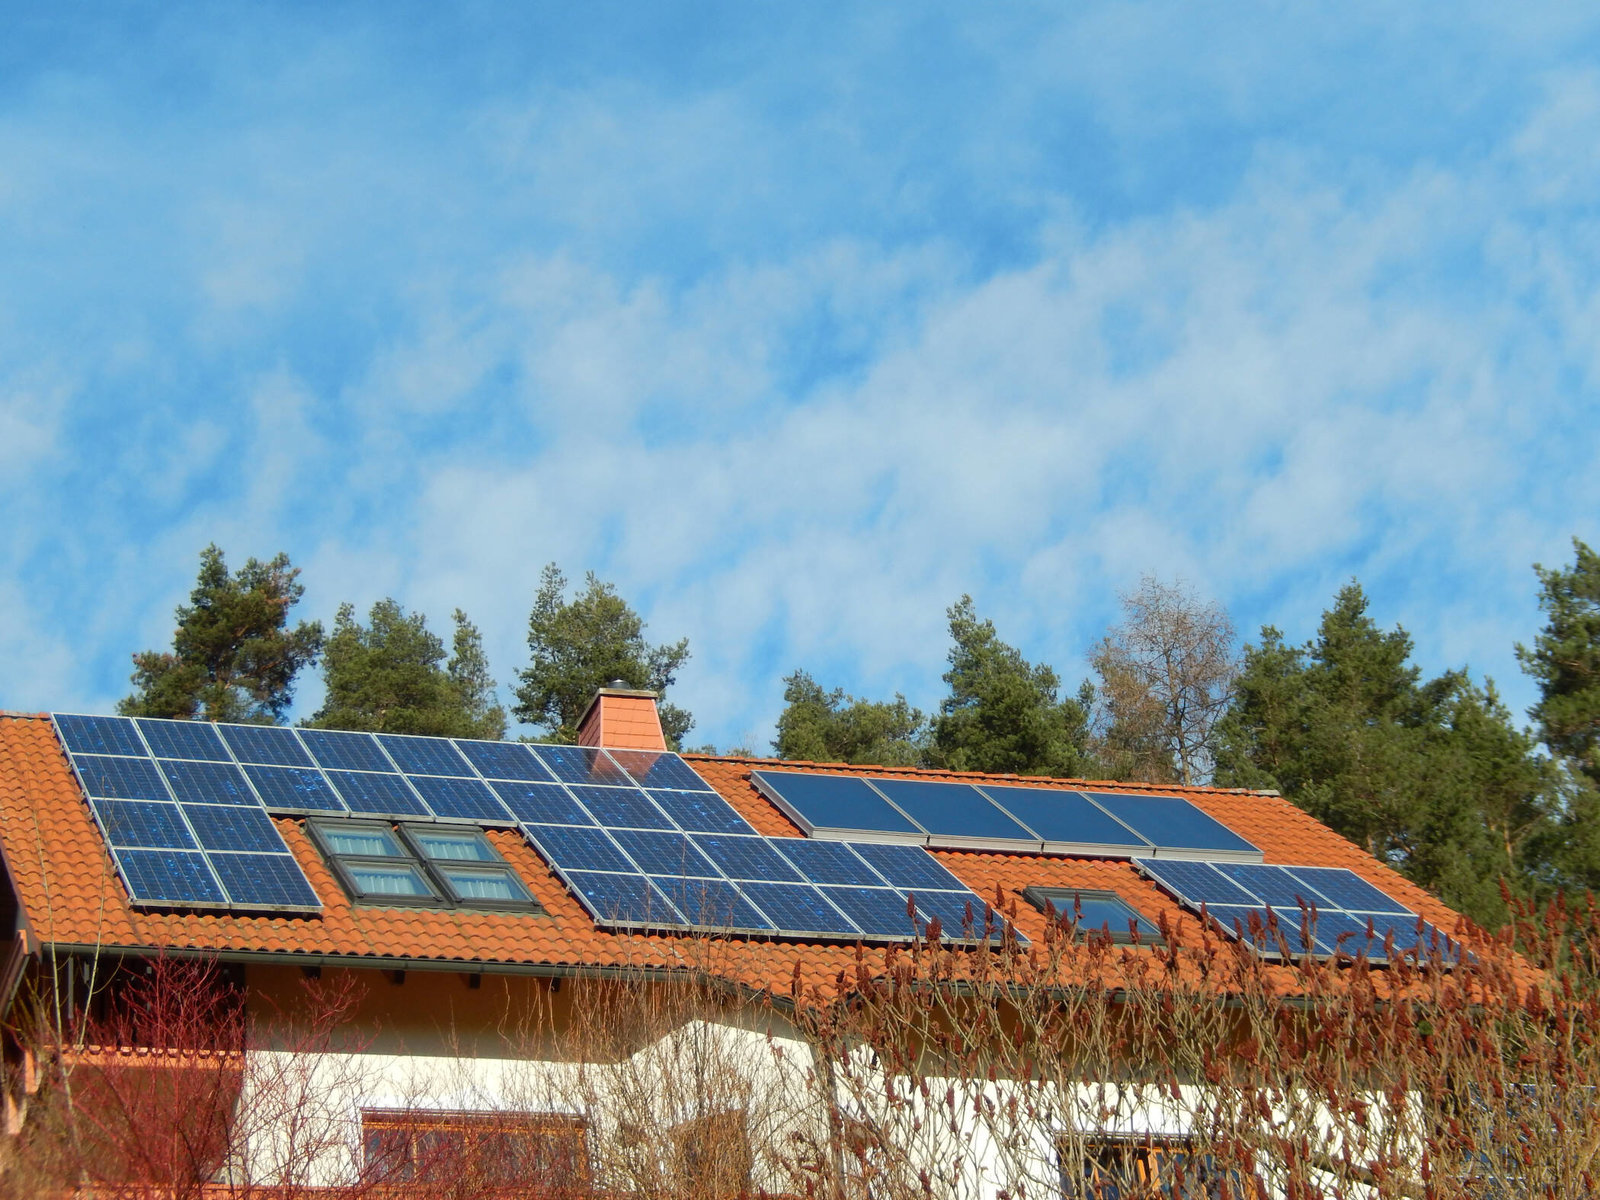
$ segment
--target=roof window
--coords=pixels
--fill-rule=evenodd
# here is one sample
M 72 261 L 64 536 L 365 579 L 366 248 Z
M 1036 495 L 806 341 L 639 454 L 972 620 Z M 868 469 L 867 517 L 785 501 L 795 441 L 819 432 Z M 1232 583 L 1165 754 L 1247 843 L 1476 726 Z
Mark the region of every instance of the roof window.
M 1154 924 L 1127 904 L 1114 891 L 1032 886 L 1023 891 L 1024 898 L 1065 925 L 1075 925 L 1075 939 L 1084 942 L 1091 934 L 1108 938 L 1115 943 L 1160 944 L 1163 940 Z
M 313 818 L 306 825 L 351 898 L 363 904 L 401 905 L 542 911 L 526 886 L 479 829 L 470 827 L 421 825 Z

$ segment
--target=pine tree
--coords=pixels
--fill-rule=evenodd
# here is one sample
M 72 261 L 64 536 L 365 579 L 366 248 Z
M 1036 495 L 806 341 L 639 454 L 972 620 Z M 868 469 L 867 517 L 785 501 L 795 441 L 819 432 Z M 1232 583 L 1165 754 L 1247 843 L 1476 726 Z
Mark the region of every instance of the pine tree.
M 283 553 L 264 563 L 252 558 L 238 571 L 230 576 L 221 550 L 214 543 L 201 552 L 200 572 L 188 605 L 178 606 L 172 652 L 148 651 L 133 654 L 135 692 L 117 705 L 123 715 L 268 724 L 279 722 L 292 701 L 292 684 L 299 670 L 315 660 L 323 643 L 322 625 L 313 621 L 288 628 L 288 612 L 304 595 L 298 572 Z
M 529 621 L 530 664 L 520 671 L 514 713 L 518 719 L 541 728 L 553 742 L 575 742 L 580 718 L 597 691 L 620 680 L 624 687 L 652 690 L 662 697 L 689 656 L 687 638 L 672 644 L 652 645 L 643 640 L 644 622 L 609 584 L 588 573 L 584 590 L 568 602 L 566 578 L 553 562 L 544 568 Z M 677 748 L 694 723 L 690 713 L 663 700 L 657 705 L 662 728 L 669 746 Z
M 1060 696 L 1060 681 L 1052 667 L 1027 663 L 1019 651 L 1000 640 L 991 621 L 978 619 L 971 596 L 965 596 L 947 611 L 953 645 L 949 653 L 950 669 L 942 676 L 951 689 L 934 721 L 930 758 L 934 765 L 954 770 L 1070 777 L 1085 774 L 1092 760 L 1088 752 L 1088 684 L 1076 698 Z
M 428 629 L 423 613 L 407 613 L 391 598 L 373 604 L 365 627 L 357 620 L 353 604 L 341 604 L 323 655 L 326 692 L 322 708 L 306 723 L 312 727 L 489 739 L 504 737 L 505 712 L 494 700 L 494 680 L 490 679 L 478 632 L 460 609 L 455 610 L 454 653 L 447 664 L 443 641 Z
M 806 672 L 798 670 L 784 679 L 786 705 L 778 720 L 774 749 L 781 759 L 901 766 L 918 766 L 926 762 L 928 723 L 923 713 L 909 705 L 903 695 L 897 694 L 892 702 L 876 702 L 850 697 L 841 689 L 826 691 Z
M 1556 754 L 1564 758 L 1596 784 L 1600 784 L 1600 556 L 1575 537 L 1575 562 L 1567 569 L 1535 568 L 1541 584 L 1540 606 L 1547 620 L 1532 649 L 1519 645 L 1516 651 L 1525 671 L 1540 685 L 1540 702 L 1529 712 L 1536 722 L 1540 739 Z

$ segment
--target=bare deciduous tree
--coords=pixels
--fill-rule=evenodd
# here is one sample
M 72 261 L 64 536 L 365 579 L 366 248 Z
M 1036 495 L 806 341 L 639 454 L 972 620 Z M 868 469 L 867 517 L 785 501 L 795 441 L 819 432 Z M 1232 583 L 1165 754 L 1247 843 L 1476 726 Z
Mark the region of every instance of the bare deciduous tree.
M 1123 621 L 1106 632 L 1091 661 L 1100 679 L 1096 725 L 1101 755 L 1116 776 L 1160 782 L 1194 783 L 1209 776 L 1213 755 L 1213 730 L 1230 702 L 1237 669 L 1236 635 L 1227 613 L 1216 602 L 1205 602 L 1180 583 L 1169 584 L 1146 575 L 1136 590 L 1122 595 Z

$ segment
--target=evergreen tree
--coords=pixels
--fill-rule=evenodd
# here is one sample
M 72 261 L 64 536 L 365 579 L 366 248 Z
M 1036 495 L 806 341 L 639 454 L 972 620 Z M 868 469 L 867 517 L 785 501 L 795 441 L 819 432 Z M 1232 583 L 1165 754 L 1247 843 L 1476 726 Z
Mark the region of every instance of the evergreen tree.
M 1540 702 L 1529 712 L 1536 722 L 1540 740 L 1595 784 L 1600 784 L 1600 556 L 1575 537 L 1575 561 L 1569 569 L 1535 568 L 1541 584 L 1540 606 L 1546 615 L 1546 623 L 1531 649 L 1520 645 L 1516 649 L 1524 670 L 1540 684 Z
M 1264 628 L 1259 646 L 1247 647 L 1233 706 L 1218 727 L 1217 784 L 1275 790 L 1479 921 L 1494 924 L 1504 917 L 1497 881 L 1504 875 L 1515 891 L 1535 888 L 1553 812 L 1549 775 L 1525 736 L 1518 733 L 1491 686 L 1479 689 L 1459 670 L 1425 681 L 1410 659 L 1411 640 L 1402 628 L 1384 632 L 1368 617 L 1366 596 L 1355 582 L 1339 592 L 1313 639 L 1301 648 L 1286 645 L 1278 629 Z
M 950 669 L 942 676 L 951 689 L 934 721 L 930 759 L 934 765 L 953 770 L 1077 777 L 1086 773 L 1092 761 L 1088 751 L 1088 706 L 1093 693 L 1087 682 L 1076 698 L 1060 696 L 1060 679 L 1049 665 L 1030 665 L 1016 649 L 1000 640 L 991 621 L 978 619 L 971 596 L 965 596 L 947 611 L 953 646 L 949 653 Z
M 928 724 L 923 713 L 909 705 L 903 695 L 897 694 L 892 702 L 875 702 L 848 697 L 841 688 L 826 692 L 808 673 L 798 670 L 784 679 L 786 706 L 777 722 L 777 738 L 772 745 L 780 758 L 797 760 L 902 766 L 920 766 L 926 761 Z
M 288 627 L 288 612 L 303 595 L 297 571 L 283 553 L 264 563 L 252 558 L 230 576 L 221 551 L 214 543 L 202 551 L 200 570 L 189 604 L 178 606 L 172 652 L 148 651 L 133 654 L 135 692 L 117 705 L 123 715 L 267 724 L 279 722 L 292 701 L 292 681 L 301 668 L 314 661 L 324 641 L 321 624 L 312 621 Z
M 530 665 L 520 671 L 514 713 L 519 720 L 541 727 L 553 742 L 575 742 L 578 723 L 597 690 L 619 681 L 626 687 L 651 690 L 663 697 L 689 653 L 687 638 L 672 644 L 652 645 L 643 640 L 644 623 L 612 586 L 589 572 L 584 590 L 569 602 L 566 598 L 567 580 L 554 563 L 545 566 L 529 621 Z M 662 727 L 669 746 L 677 748 L 694 723 L 690 713 L 663 700 L 657 705 Z
M 427 627 L 423 613 L 408 614 L 391 598 L 373 604 L 365 627 L 357 620 L 353 604 L 341 604 L 323 655 L 326 692 L 322 708 L 306 723 L 312 727 L 489 739 L 504 737 L 505 712 L 497 703 L 478 631 L 459 608 L 455 611 L 454 653 L 447 663 L 444 645 Z

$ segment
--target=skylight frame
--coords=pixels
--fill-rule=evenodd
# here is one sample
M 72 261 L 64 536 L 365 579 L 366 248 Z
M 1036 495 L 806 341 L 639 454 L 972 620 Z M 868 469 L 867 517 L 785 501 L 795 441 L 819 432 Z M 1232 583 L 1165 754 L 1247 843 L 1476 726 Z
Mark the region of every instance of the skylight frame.
M 546 912 L 516 870 L 488 840 L 482 828 L 456 824 L 401 822 L 323 816 L 306 818 L 307 831 L 350 898 L 361 905 L 485 911 L 512 911 L 542 914 Z M 411 870 L 429 891 L 427 895 L 367 890 L 358 883 L 354 868 L 401 868 Z M 353 855 L 338 851 L 332 837 L 342 831 L 375 833 L 384 837 L 401 852 L 395 855 Z M 474 836 L 484 854 L 469 859 L 430 855 L 422 838 L 445 832 L 453 836 Z M 450 877 L 451 872 L 504 880 L 517 898 L 490 898 L 465 895 Z

